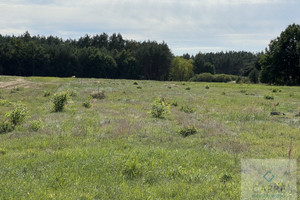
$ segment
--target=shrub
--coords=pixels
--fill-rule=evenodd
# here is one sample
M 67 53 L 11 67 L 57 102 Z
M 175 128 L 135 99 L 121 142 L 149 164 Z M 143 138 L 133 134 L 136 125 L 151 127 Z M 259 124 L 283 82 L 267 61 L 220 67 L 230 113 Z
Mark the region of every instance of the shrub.
M 240 80 L 242 79 L 235 75 L 225 74 L 215 74 L 215 75 L 208 73 L 200 73 L 202 74 L 197 74 L 188 81 L 203 82 L 225 82 L 236 81 L 240 79 Z
M 46 97 L 50 96 L 51 94 L 51 92 L 49 91 L 44 91 L 44 92 L 43 96 Z
M 22 124 L 25 119 L 29 117 L 28 114 L 27 110 L 25 106 L 19 103 L 14 106 L 14 110 L 7 113 L 6 112 L 6 116 L 9 118 L 9 122 L 13 125 L 15 126 L 18 125 Z
M 8 106 L 12 104 L 8 101 L 3 99 L 1 100 L 0 101 L 0 106 Z
M 105 92 L 103 91 L 100 91 L 96 92 L 92 92 L 91 96 L 93 97 L 91 98 L 98 99 L 104 99 L 105 97 Z
M 194 126 L 190 127 L 185 127 L 179 131 L 180 134 L 185 137 L 195 134 L 198 132 L 197 128 Z
M 163 98 L 157 98 L 153 103 L 152 108 L 150 112 L 150 113 L 153 117 L 160 118 L 164 118 L 166 114 L 167 114 L 171 111 L 168 110 L 170 109 L 168 104 L 166 103 L 165 102 Z
M 195 109 L 188 106 L 181 106 L 180 110 L 186 113 L 194 113 L 196 110 Z
M 83 102 L 82 105 L 86 108 L 90 108 L 91 106 L 91 101 L 89 100 L 87 100 Z
M 0 134 L 2 134 L 10 132 L 14 130 L 14 125 L 11 123 L 7 121 L 3 122 L 0 122 Z
M 53 99 L 53 108 L 54 112 L 59 112 L 63 111 L 64 107 L 68 102 L 68 94 L 65 92 L 61 92 L 63 93 L 55 93 Z
M 177 107 L 178 105 L 177 101 L 173 101 L 171 104 L 172 106 Z
M 142 173 L 141 164 L 135 159 L 128 159 L 123 166 L 122 173 L 129 178 L 135 178 L 141 175 Z
M 14 88 L 9 92 L 11 93 L 15 93 L 19 91 L 23 91 L 24 89 L 24 87 L 16 87 L 18 88 Z
M 233 80 L 232 77 L 233 77 L 232 75 L 224 74 L 217 74 L 213 76 L 213 80 L 211 81 L 216 82 L 229 82 Z
M 137 89 L 142 89 L 142 87 L 140 86 L 138 86 Z
M 268 100 L 273 100 L 274 98 L 274 96 L 272 95 L 265 95 L 264 98 Z
M 69 96 L 72 97 L 76 97 L 77 96 L 77 92 L 76 92 L 72 90 L 73 91 L 68 92 Z
M 280 92 L 281 92 L 281 90 L 276 88 L 274 89 L 273 87 L 272 91 L 273 93 Z
M 133 85 L 138 85 L 138 82 L 134 82 Z
M 1 148 L 0 149 L 0 154 L 2 155 L 6 154 L 6 150 L 5 150 Z
M 210 88 L 208 84 L 207 86 L 206 84 L 205 89 L 209 89 Z
M 213 78 L 213 75 L 209 73 L 204 73 L 200 74 L 197 74 L 193 77 L 189 80 L 191 81 L 198 82 L 212 82 Z
M 243 77 L 239 76 L 236 80 L 236 83 L 242 84 L 243 83 L 249 84 L 251 82 L 249 78 L 250 77 Z
M 31 130 L 36 131 L 40 130 L 42 126 L 42 122 L 40 118 L 39 120 L 34 120 L 30 122 L 30 126 Z
M 259 76 L 259 72 L 255 67 L 249 74 L 249 76 L 248 76 L 251 83 L 256 83 L 254 84 L 258 83 Z
M 191 90 L 191 88 L 189 87 L 187 87 L 186 90 Z

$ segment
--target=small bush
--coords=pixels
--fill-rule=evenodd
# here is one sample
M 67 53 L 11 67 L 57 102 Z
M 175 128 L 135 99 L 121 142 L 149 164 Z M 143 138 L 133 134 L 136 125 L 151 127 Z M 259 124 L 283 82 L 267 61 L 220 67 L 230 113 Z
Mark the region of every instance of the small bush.
M 205 89 L 210 89 L 209 85 L 207 85 L 206 84 Z
M 194 126 L 190 127 L 185 127 L 179 131 L 180 134 L 185 137 L 195 134 L 198 132 L 197 128 Z
M 42 122 L 40 118 L 39 120 L 34 120 L 30 122 L 30 126 L 31 130 L 36 131 L 40 130 L 42 126 Z
M 168 104 L 166 103 L 165 102 L 163 98 L 157 98 L 153 103 L 151 111 L 149 112 L 153 117 L 160 118 L 164 118 L 166 114 L 167 114 L 171 111 L 168 110 L 170 109 Z
M 8 101 L 3 99 L 1 100 L 0 101 L 0 106 L 8 106 L 12 104 Z
M 11 123 L 7 121 L 3 122 L 0 122 L 0 134 L 2 134 L 10 132 L 14 130 L 14 125 Z
M 142 173 L 141 164 L 135 159 L 128 159 L 125 163 L 122 170 L 123 175 L 125 175 L 127 177 L 132 179 L 133 178 L 139 177 Z
M 281 92 L 281 90 L 276 88 L 274 89 L 272 89 L 273 94 L 274 93 L 279 92 Z
M 181 106 L 180 110 L 186 113 L 193 113 L 197 110 L 188 106 Z
M 9 118 L 9 122 L 13 125 L 15 126 L 18 125 L 22 124 L 25 119 L 29 117 L 28 114 L 26 107 L 22 104 L 19 103 L 14 106 L 14 110 L 7 113 L 6 112 L 6 116 Z
M 265 95 L 264 98 L 268 100 L 273 100 L 274 98 L 274 96 L 272 95 Z
M 64 107 L 68 102 L 68 94 L 65 92 L 61 92 L 63 93 L 55 93 L 53 99 L 53 108 L 54 112 L 59 112 L 63 111 Z
M 198 82 L 212 82 L 213 78 L 213 75 L 209 73 L 200 73 L 202 74 L 197 74 L 193 77 L 189 80 L 191 81 Z
M 19 91 L 23 91 L 24 89 L 24 87 L 16 87 L 18 88 L 14 88 L 9 92 L 11 93 L 15 93 Z
M 89 100 L 87 100 L 83 102 L 82 105 L 86 108 L 90 108 L 91 106 L 91 101 Z
M 134 82 L 133 85 L 138 85 L 138 82 Z
M 72 90 L 73 91 L 69 91 L 68 94 L 70 97 L 77 97 L 78 96 L 77 93 L 78 92 L 76 92 Z
M 44 97 L 48 97 L 52 94 L 51 93 L 50 91 L 44 91 L 43 97 L 44 95 Z
M 1 148 L 0 149 L 0 155 L 2 155 L 6 154 L 6 150 L 5 150 Z
M 211 81 L 216 82 L 229 82 L 234 80 L 236 78 L 232 78 L 234 77 L 233 75 L 223 74 L 217 74 L 213 76 L 213 80 Z
M 105 92 L 103 91 L 97 91 L 99 92 L 94 92 L 91 94 L 92 98 L 97 99 L 104 99 L 105 97 Z
M 177 101 L 173 101 L 171 104 L 172 106 L 177 107 L 178 105 Z
M 189 87 L 187 87 L 186 90 L 191 90 L 191 88 Z
M 140 86 L 138 86 L 137 89 L 142 89 L 142 87 Z

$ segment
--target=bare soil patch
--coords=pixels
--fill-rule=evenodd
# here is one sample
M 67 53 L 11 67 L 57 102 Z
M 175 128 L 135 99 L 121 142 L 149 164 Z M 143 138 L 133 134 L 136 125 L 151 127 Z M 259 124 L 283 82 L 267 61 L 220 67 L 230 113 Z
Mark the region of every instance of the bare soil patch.
M 35 84 L 29 81 L 23 79 L 25 78 L 17 78 L 17 79 L 10 81 L 3 81 L 1 82 L 0 80 L 0 89 L 10 89 L 19 87 L 30 88 Z

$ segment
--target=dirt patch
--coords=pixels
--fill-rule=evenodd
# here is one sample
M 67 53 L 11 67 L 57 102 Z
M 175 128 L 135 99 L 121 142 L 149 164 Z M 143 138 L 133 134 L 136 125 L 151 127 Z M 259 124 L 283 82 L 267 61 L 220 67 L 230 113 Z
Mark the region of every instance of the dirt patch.
M 22 78 L 18 78 L 16 79 L 11 81 L 7 81 L 1 82 L 0 80 L 0 89 L 10 89 L 20 87 L 27 88 L 31 88 L 34 84 L 34 83 L 27 81 Z

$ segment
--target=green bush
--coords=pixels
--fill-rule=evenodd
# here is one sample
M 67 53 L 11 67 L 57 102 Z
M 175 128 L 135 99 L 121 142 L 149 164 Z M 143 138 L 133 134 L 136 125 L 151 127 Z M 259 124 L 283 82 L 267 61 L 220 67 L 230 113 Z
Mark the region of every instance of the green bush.
M 173 101 L 172 103 L 171 101 L 171 105 L 175 107 L 179 106 L 178 105 L 178 102 L 177 101 Z
M 91 101 L 89 100 L 87 100 L 83 102 L 82 105 L 86 108 L 90 108 L 91 106 Z
M 14 106 L 14 110 L 10 111 L 11 112 L 6 113 L 6 115 L 9 119 L 9 122 L 15 126 L 18 125 L 22 124 L 25 119 L 29 117 L 28 115 L 27 108 L 22 104 L 19 103 Z
M 190 126 L 192 127 L 185 127 L 179 131 L 180 134 L 185 137 L 195 134 L 198 132 L 197 128 L 194 126 Z
M 217 74 L 213 76 L 213 82 L 229 82 L 234 80 L 232 79 L 235 79 L 233 75 L 223 74 Z
M 15 93 L 19 91 L 23 91 L 24 89 L 24 87 L 16 87 L 18 88 L 14 88 L 9 92 L 11 93 Z
M 30 126 L 31 130 L 36 131 L 40 130 L 42 126 L 42 122 L 40 118 L 39 120 L 34 120 L 30 122 Z
M 137 89 L 142 89 L 142 87 L 140 86 L 138 86 Z
M 63 111 L 64 107 L 68 102 L 68 98 L 69 98 L 67 93 L 65 92 L 61 92 L 63 93 L 55 93 L 53 99 L 53 108 L 54 112 L 59 112 Z
M 272 91 L 273 93 L 280 92 L 281 92 L 281 89 L 273 88 Z
M 8 101 L 4 99 L 0 100 L 0 106 L 8 106 L 12 104 Z
M 138 82 L 134 82 L 133 85 L 138 85 Z
M 70 97 L 77 97 L 78 96 L 77 92 L 72 90 L 73 91 L 69 91 L 68 94 Z
M 0 154 L 2 155 L 6 154 L 6 150 L 5 150 L 1 148 L 0 149 Z
M 141 164 L 135 159 L 128 159 L 123 166 L 122 172 L 124 176 L 125 175 L 128 178 L 132 179 L 133 178 L 139 177 L 142 173 Z
M 153 117 L 160 118 L 164 118 L 166 114 L 167 114 L 171 111 L 169 111 L 170 107 L 164 100 L 163 98 L 157 98 L 153 103 L 152 108 L 150 112 L 150 113 Z
M 7 121 L 3 122 L 0 122 L 0 134 L 2 134 L 10 132 L 14 130 L 14 125 L 11 123 Z
M 180 110 L 186 113 L 193 113 L 197 110 L 188 106 L 181 106 Z
M 189 80 L 191 81 L 196 82 L 212 82 L 213 78 L 213 75 L 209 73 L 204 73 L 200 74 L 197 74 L 193 77 Z
M 191 90 L 191 88 L 189 87 L 187 87 L 186 90 Z
M 51 92 L 49 91 L 44 91 L 44 92 L 43 96 L 46 97 L 50 96 L 51 94 Z
M 235 75 L 225 74 L 213 74 L 215 75 L 208 73 L 200 73 L 202 74 L 197 74 L 188 81 L 201 82 L 225 82 L 236 81 L 240 78 L 239 77 Z
M 274 96 L 272 95 L 264 95 L 264 98 L 268 100 L 273 100 L 274 98 Z

